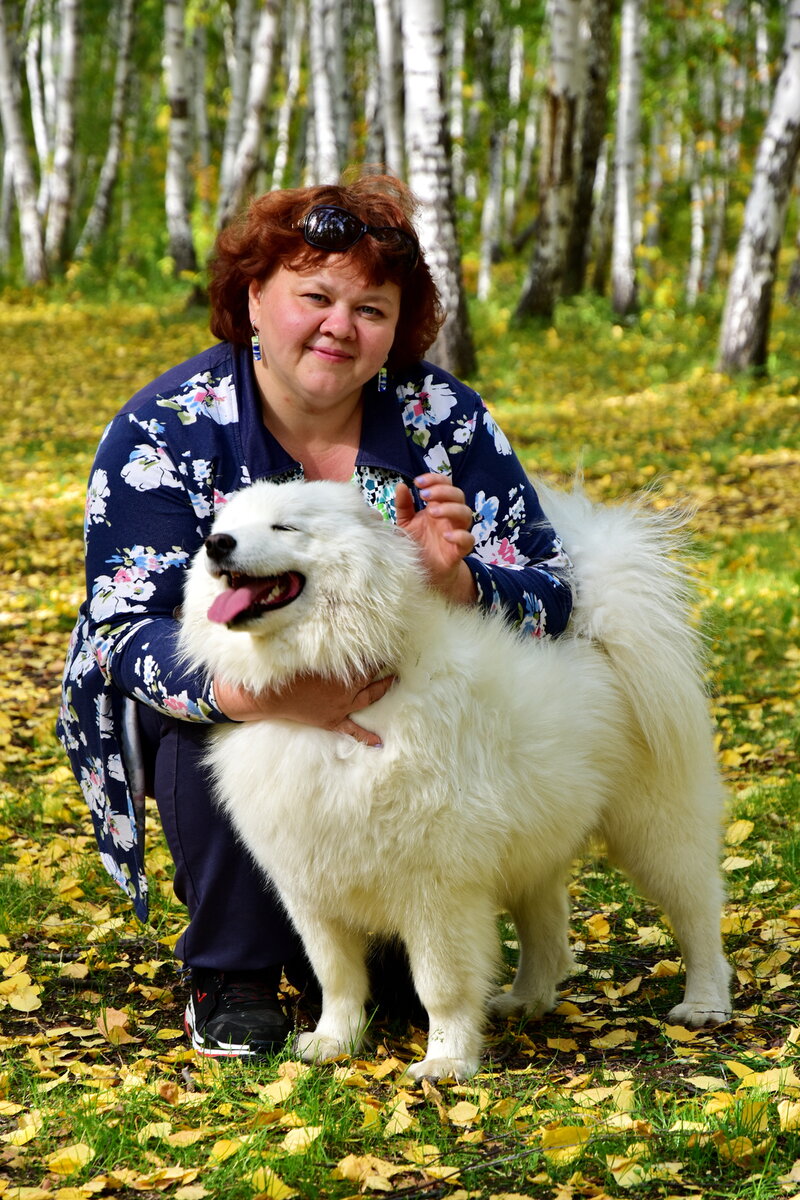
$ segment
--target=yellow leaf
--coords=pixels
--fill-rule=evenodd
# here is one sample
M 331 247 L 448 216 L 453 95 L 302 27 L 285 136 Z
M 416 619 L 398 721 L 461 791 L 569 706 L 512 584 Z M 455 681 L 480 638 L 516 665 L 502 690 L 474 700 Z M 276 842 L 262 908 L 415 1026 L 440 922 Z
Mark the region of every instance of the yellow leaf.
M 590 938 L 594 940 L 608 940 L 611 931 L 608 920 L 601 914 L 595 914 L 584 922 Z
M 406 1170 L 405 1166 L 392 1164 L 373 1155 L 367 1155 L 359 1156 L 351 1154 L 339 1161 L 333 1172 L 334 1177 L 352 1182 L 370 1185 L 367 1181 L 375 1179 L 383 1179 L 387 1184 L 393 1175 Z
M 646 1181 L 647 1177 L 647 1168 L 640 1158 L 608 1155 L 606 1161 L 610 1171 L 618 1185 L 625 1188 L 634 1187 Z
M 664 1030 L 665 1035 L 672 1040 L 680 1042 L 692 1042 L 700 1035 L 702 1035 L 702 1030 L 691 1029 L 681 1026 L 665 1025 Z
M 722 1131 L 718 1131 L 710 1138 L 716 1146 L 719 1157 L 746 1168 L 750 1166 L 754 1151 L 754 1146 L 750 1138 L 742 1136 L 728 1138 Z
M 166 1139 L 169 1145 L 176 1147 L 185 1147 L 193 1145 L 209 1136 L 211 1131 L 205 1128 L 179 1130 L 169 1134 Z
M 222 1162 L 236 1154 L 245 1144 L 245 1138 L 236 1138 L 234 1139 L 221 1139 L 215 1142 L 209 1153 L 208 1160 L 210 1164 L 217 1164 Z
M 578 1044 L 575 1040 L 567 1038 L 547 1038 L 547 1047 L 558 1051 L 571 1052 L 577 1052 L 579 1048 Z
M 409 1113 L 406 1101 L 401 1099 L 394 1102 L 389 1108 L 390 1115 L 384 1130 L 386 1136 L 392 1136 L 406 1131 L 416 1124 L 415 1118 Z
M 616 1029 L 599 1038 L 592 1039 L 590 1044 L 595 1048 L 602 1049 L 608 1049 L 615 1048 L 627 1043 L 635 1042 L 637 1037 L 636 1032 L 632 1030 L 620 1029 Z
M 89 972 L 89 968 L 87 964 L 83 962 L 76 961 L 62 964 L 59 973 L 61 977 L 70 978 L 80 980 L 85 979 Z
M 40 996 L 41 989 L 37 985 L 23 984 L 5 996 L 8 1005 L 18 1011 L 28 1013 L 35 1011 L 42 1007 Z
M 305 1126 L 300 1128 L 292 1129 L 287 1133 L 280 1147 L 289 1154 L 305 1153 L 311 1145 L 322 1133 L 322 1126 Z
M 757 1088 L 772 1092 L 792 1090 L 800 1090 L 800 1080 L 791 1066 L 786 1067 L 778 1067 L 759 1072 L 751 1072 L 740 1079 L 739 1088 Z
M 295 1081 L 289 1078 L 284 1077 L 264 1086 L 259 1089 L 259 1094 L 265 1097 L 275 1105 L 279 1105 L 290 1096 L 295 1087 Z
M 0 1140 L 14 1146 L 23 1146 L 30 1142 L 41 1130 L 43 1123 L 42 1114 L 37 1110 L 32 1110 L 20 1117 L 17 1128 L 1 1135 Z
M 460 1125 L 472 1124 L 480 1114 L 480 1110 L 477 1105 L 468 1101 L 461 1101 L 447 1111 L 447 1116 L 453 1124 Z
M 780 1100 L 777 1106 L 781 1132 L 800 1132 L 800 1101 Z
M 251 1185 L 256 1192 L 270 1200 L 288 1200 L 298 1194 L 295 1190 L 286 1185 L 272 1169 L 267 1166 L 262 1166 L 255 1171 L 250 1179 Z
M 172 1123 L 168 1121 L 152 1122 L 145 1125 L 137 1134 L 137 1141 L 141 1146 L 151 1139 L 164 1139 L 172 1132 Z
M 745 858 L 733 856 L 730 856 L 722 862 L 722 870 L 729 873 L 738 870 L 746 869 L 752 865 L 753 861 Z
M 735 821 L 728 826 L 725 835 L 725 841 L 727 845 L 736 846 L 742 844 L 750 835 L 754 829 L 754 822 L 742 819 Z
M 591 1128 L 583 1126 L 568 1126 L 560 1125 L 555 1127 L 545 1127 L 542 1131 L 542 1148 L 546 1157 L 552 1161 L 560 1163 L 568 1163 L 580 1157 L 584 1146 L 590 1139 L 592 1135 Z
M 96 1020 L 95 1025 L 101 1035 L 114 1045 L 118 1045 L 136 1042 L 140 1040 L 132 1036 L 127 1030 L 127 1026 L 130 1020 L 130 1015 L 124 1011 L 108 1008 L 103 1010 Z
M 87 1143 L 75 1143 L 45 1157 L 44 1161 L 51 1172 L 62 1175 L 68 1175 L 86 1165 L 94 1156 L 94 1151 Z

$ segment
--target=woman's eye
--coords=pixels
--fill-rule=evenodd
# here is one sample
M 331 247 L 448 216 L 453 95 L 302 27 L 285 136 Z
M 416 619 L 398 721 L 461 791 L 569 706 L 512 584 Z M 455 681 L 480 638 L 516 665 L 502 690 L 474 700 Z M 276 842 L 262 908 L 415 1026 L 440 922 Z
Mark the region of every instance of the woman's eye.
M 369 305 L 363 305 L 360 310 L 363 313 L 368 316 L 382 317 L 385 314 L 379 309 Z

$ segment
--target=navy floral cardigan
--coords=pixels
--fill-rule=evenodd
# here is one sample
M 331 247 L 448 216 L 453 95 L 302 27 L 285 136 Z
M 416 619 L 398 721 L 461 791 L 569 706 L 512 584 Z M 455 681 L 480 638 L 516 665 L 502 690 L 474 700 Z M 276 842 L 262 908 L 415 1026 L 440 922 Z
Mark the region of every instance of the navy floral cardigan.
M 185 569 L 209 532 L 215 514 L 231 493 L 262 477 L 279 482 L 303 476 L 303 470 L 269 434 L 262 422 L 249 351 L 222 342 L 171 370 L 137 393 L 107 426 L 90 475 L 85 518 L 87 593 L 69 644 L 57 730 L 91 812 L 103 865 L 130 897 L 141 920 L 148 916 L 142 830 L 143 782 L 135 768 L 135 699 L 177 718 L 210 724 L 227 720 L 216 706 L 210 681 L 178 663 L 176 641 Z M 353 481 L 388 520 L 394 520 L 394 486 L 427 470 L 450 475 L 474 510 L 475 549 L 466 561 L 475 578 L 481 607 L 504 612 L 525 636 L 558 635 L 567 623 L 572 604 L 568 562 L 509 443 L 476 393 L 427 361 L 391 377 L 382 391 L 374 379 L 365 388 L 362 436 Z

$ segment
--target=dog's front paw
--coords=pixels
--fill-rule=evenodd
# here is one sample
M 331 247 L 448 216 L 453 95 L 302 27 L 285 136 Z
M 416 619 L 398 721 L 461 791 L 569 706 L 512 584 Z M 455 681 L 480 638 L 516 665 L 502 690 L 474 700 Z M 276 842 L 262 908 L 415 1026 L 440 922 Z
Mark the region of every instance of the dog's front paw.
M 668 1013 L 667 1020 L 669 1024 L 691 1029 L 718 1025 L 727 1021 L 731 1015 L 731 1007 L 726 1007 L 723 1000 L 704 1003 L 683 1003 L 676 1006 Z
M 416 1081 L 424 1079 L 437 1080 L 448 1078 L 452 1078 L 460 1082 L 471 1078 L 477 1071 L 480 1065 L 478 1059 L 463 1059 L 444 1057 L 438 1058 L 430 1057 L 408 1067 L 406 1072 L 410 1078 Z
M 320 1036 L 314 1032 L 307 1032 L 297 1035 L 294 1044 L 295 1051 L 303 1061 L 311 1063 L 321 1063 L 335 1059 L 351 1051 L 351 1045 L 332 1037 Z

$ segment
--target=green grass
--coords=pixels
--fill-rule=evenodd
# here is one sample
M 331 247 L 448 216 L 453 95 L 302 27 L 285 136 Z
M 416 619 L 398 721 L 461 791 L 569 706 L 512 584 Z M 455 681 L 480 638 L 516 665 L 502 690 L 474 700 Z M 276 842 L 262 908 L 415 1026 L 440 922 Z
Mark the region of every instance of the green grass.
M 560 308 L 553 330 L 508 329 L 513 289 L 475 310 L 480 388 L 532 472 L 558 482 L 581 468 L 590 494 L 610 501 L 656 483 L 661 499 L 691 504 L 699 619 L 708 645 L 709 684 L 730 800 L 726 820 L 726 945 L 736 969 L 736 1018 L 719 1030 L 688 1036 L 663 1024 L 682 987 L 677 954 L 657 913 L 593 852 L 576 866 L 571 888 L 578 972 L 564 984 L 557 1011 L 541 1021 L 512 1023 L 489 1031 L 484 1069 L 471 1084 L 417 1087 L 402 1078 L 402 1066 L 417 1056 L 424 1032 L 375 1022 L 364 1058 L 298 1072 L 290 1051 L 259 1064 L 202 1065 L 180 1035 L 185 990 L 171 952 L 183 919 L 170 893 L 170 859 L 154 817 L 147 819 L 153 922 L 139 926 L 97 861 L 85 808 L 52 734 L 60 664 L 82 585 L 80 530 L 84 486 L 96 440 L 107 418 L 147 379 L 208 343 L 203 314 L 183 311 L 179 302 L 102 304 L 74 295 L 68 304 L 34 295 L 0 300 L 0 350 L 10 367 L 11 404 L 0 454 L 3 678 L 0 682 L 0 1050 L 0 1198 L 120 1196 L 342 1198 L 383 1192 L 410 1197 L 493 1197 L 706 1196 L 764 1200 L 797 1193 L 799 1181 L 782 1183 L 800 1156 L 800 1013 L 796 985 L 800 930 L 800 795 L 797 722 L 800 471 L 796 313 L 777 304 L 769 380 L 735 382 L 713 373 L 718 302 L 706 299 L 696 314 L 684 314 L 663 284 L 634 323 L 614 324 L 603 301 L 583 298 Z M 29 979 L 30 1010 L 6 1002 L 24 973 Z M 503 927 L 507 965 L 514 961 L 513 932 Z M 122 1036 L 102 1033 L 114 1019 L 127 1020 Z M 286 1135 L 309 1138 L 295 1153 Z

